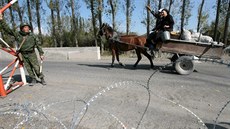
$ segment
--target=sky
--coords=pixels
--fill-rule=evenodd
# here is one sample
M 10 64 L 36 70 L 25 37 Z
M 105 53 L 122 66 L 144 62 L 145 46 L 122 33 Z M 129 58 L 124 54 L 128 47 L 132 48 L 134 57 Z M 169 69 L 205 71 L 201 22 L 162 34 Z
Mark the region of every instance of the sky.
M 131 26 L 130 31 L 135 32 L 140 35 L 145 34 L 146 32 L 146 28 L 141 22 L 142 19 L 144 19 L 143 12 L 144 12 L 143 7 L 145 7 L 145 0 L 134 0 L 134 4 L 136 8 L 134 9 L 132 18 L 131 19 Z M 197 24 L 197 14 L 198 6 L 200 5 L 201 1 L 202 0 L 191 0 L 191 3 L 193 3 L 193 7 L 191 11 L 192 15 L 189 20 L 188 24 L 189 25 L 184 28 L 189 29 L 196 30 Z M 209 23 L 215 19 L 215 13 L 214 9 L 212 9 L 215 4 L 216 4 L 216 0 L 206 0 L 205 3 L 204 8 L 205 12 L 209 14 Z M 123 10 L 121 12 L 121 9 L 116 18 L 116 19 L 118 26 L 118 30 L 124 32 L 125 32 L 126 27 L 125 18 L 125 14 Z M 84 2 L 82 4 L 82 2 L 80 3 L 81 7 L 80 10 L 81 16 L 86 18 L 91 16 L 90 11 L 91 10 L 87 9 Z M 112 21 L 111 23 L 110 17 L 103 16 L 103 21 L 110 24 L 111 25 Z M 177 31 L 175 25 L 174 27 L 174 31 Z M 176 19 L 175 17 L 174 21 Z
M 146 0 L 133 0 L 134 2 L 135 10 L 134 8 L 133 14 L 131 20 L 130 32 L 135 32 L 139 35 L 145 34 L 146 32 L 146 27 L 140 22 L 145 18 L 144 11 L 146 14 L 146 10 L 142 8 L 146 7 L 145 6 Z M 189 21 L 187 26 L 185 26 L 185 29 L 189 29 L 196 30 L 197 22 L 197 14 L 198 6 L 200 5 L 201 1 L 202 0 L 190 0 L 193 5 L 193 7 L 191 11 L 192 16 L 189 19 Z M 216 12 L 215 11 L 212 7 L 216 4 L 216 0 L 205 0 L 205 4 L 204 7 L 205 13 L 208 13 L 209 15 L 209 19 L 208 23 L 209 23 L 215 19 Z M 119 9 L 116 18 L 116 22 L 118 27 L 118 31 L 124 32 L 126 31 L 125 14 L 124 10 L 123 9 Z M 79 2 L 80 7 L 79 11 L 82 18 L 88 19 L 92 16 L 91 15 L 90 9 L 87 9 L 85 4 L 84 0 L 77 0 L 74 2 Z M 103 15 L 103 22 L 105 22 L 111 25 L 112 24 L 111 19 L 111 17 L 109 17 L 104 14 Z M 176 23 L 179 24 L 180 21 L 177 22 L 178 18 L 179 19 L 181 18 L 178 16 L 173 16 Z M 177 31 L 177 26 L 176 28 L 174 24 L 174 31 Z M 42 7 L 43 6 L 47 6 L 48 5 L 43 3 Z M 45 21 L 43 21 L 43 23 L 48 23 Z M 45 30 L 46 29 L 43 29 L 43 34 Z M 48 9 L 48 7 L 45 7 L 45 9 Z M 151 17 L 153 18 L 152 14 Z M 37 29 L 35 28 L 34 28 L 35 30 Z M 106 1 L 108 0 L 103 0 Z M 50 0 L 46 0 L 48 1 Z

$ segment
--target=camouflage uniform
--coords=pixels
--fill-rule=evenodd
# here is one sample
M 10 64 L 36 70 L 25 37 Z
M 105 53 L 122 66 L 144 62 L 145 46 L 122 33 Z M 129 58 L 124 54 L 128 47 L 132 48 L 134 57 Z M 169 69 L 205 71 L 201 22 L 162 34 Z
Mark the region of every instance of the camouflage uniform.
M 32 79 L 32 80 L 36 80 L 36 76 L 39 78 L 44 80 L 44 76 L 43 73 L 40 73 L 40 69 L 36 53 L 35 54 L 35 49 L 36 47 L 38 51 L 40 56 L 42 56 L 44 53 L 40 45 L 40 43 L 38 39 L 34 34 L 30 32 L 28 33 L 21 31 L 22 27 L 23 27 L 26 25 L 30 27 L 30 28 L 32 27 L 28 24 L 21 24 L 19 32 L 14 31 L 11 29 L 9 27 L 5 22 L 4 20 L 0 20 L 0 27 L 7 33 L 15 37 L 16 41 L 19 43 L 19 47 L 23 41 L 24 38 L 26 38 L 24 42 L 21 47 L 22 48 L 19 48 L 18 52 L 20 52 L 22 56 L 23 61 L 29 75 Z

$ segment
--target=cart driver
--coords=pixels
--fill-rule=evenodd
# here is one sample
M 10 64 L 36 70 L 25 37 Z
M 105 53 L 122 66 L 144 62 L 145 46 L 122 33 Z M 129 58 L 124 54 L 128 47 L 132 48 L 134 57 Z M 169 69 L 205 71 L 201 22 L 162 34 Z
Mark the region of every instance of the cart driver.
M 151 53 L 156 46 L 156 43 L 158 39 L 157 37 L 160 37 L 157 35 L 161 33 L 159 32 L 168 31 L 170 32 L 174 30 L 173 29 L 174 22 L 173 17 L 170 15 L 168 10 L 166 9 L 161 9 L 157 12 L 159 12 L 158 15 L 152 11 L 151 10 L 149 7 L 146 8 L 150 11 L 151 11 L 151 12 L 157 19 L 156 26 L 152 31 L 152 33 L 150 33 L 146 40 L 146 44 L 149 48 L 151 51 Z

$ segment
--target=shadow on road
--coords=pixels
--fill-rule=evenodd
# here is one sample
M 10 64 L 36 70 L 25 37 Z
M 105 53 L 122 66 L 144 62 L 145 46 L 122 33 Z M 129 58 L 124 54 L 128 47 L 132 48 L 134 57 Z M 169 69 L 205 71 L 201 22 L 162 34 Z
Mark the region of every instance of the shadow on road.
M 78 65 L 92 67 L 102 68 L 109 69 L 121 69 L 136 70 L 158 70 L 163 73 L 173 74 L 177 74 L 177 73 L 174 68 L 173 66 L 168 66 L 166 67 L 162 65 L 156 65 L 154 66 L 156 67 L 152 68 L 147 64 L 141 64 L 136 67 L 136 68 L 132 66 L 134 65 L 128 64 L 124 66 L 118 65 L 120 64 L 115 64 L 114 67 L 111 67 L 110 64 L 76 64 Z
M 14 81 L 16 81 L 21 82 L 22 80 L 21 79 L 21 75 L 19 74 L 17 74 L 12 77 Z M 30 77 L 27 75 L 26 74 L 26 78 L 27 82 L 31 82 L 32 81 Z
M 216 125 L 212 124 L 213 123 L 205 123 L 205 124 L 207 127 L 209 129 L 229 129 L 230 125 L 230 123 L 224 122 L 220 122 L 220 123 Z M 225 128 L 224 126 L 225 124 Z M 213 127 L 215 126 L 215 128 Z

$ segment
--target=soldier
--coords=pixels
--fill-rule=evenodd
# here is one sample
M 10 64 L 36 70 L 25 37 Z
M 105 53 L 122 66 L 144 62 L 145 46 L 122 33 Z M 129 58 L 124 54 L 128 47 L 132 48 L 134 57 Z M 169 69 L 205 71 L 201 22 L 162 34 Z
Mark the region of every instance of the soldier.
M 20 26 L 20 31 L 18 32 L 16 32 L 9 28 L 9 27 L 5 22 L 3 19 L 3 16 L 0 12 L 0 27 L 7 33 L 15 37 L 16 41 L 20 44 L 19 45 L 17 52 L 21 54 L 22 55 L 22 59 L 29 75 L 32 81 L 31 82 L 29 86 L 33 86 L 37 82 L 36 77 L 40 78 L 42 85 L 46 85 L 46 83 L 44 79 L 44 76 L 42 72 L 40 72 L 40 69 L 36 53 L 35 54 L 35 49 L 36 47 L 38 51 L 40 56 L 41 61 L 42 60 L 44 60 L 44 53 L 40 45 L 40 43 L 38 39 L 31 31 L 31 26 L 27 23 L 22 23 Z

